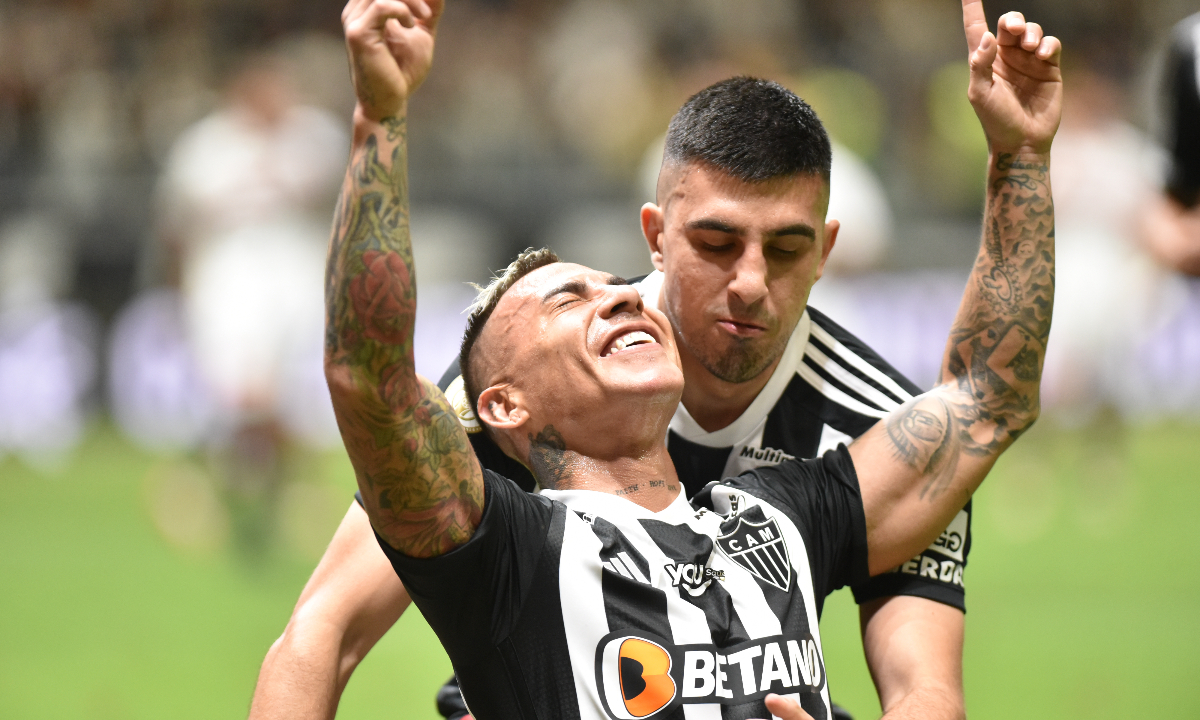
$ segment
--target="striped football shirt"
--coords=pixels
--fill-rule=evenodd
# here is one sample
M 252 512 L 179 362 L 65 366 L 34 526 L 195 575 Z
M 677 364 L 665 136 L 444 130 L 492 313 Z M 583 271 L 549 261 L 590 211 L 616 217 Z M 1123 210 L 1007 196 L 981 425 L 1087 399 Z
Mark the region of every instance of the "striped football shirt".
M 452 660 L 467 704 L 476 718 L 561 718 L 565 720 L 627 720 L 652 717 L 676 720 L 717 720 L 771 717 L 762 700 L 770 692 L 795 698 L 817 720 L 830 719 L 829 691 L 817 621 L 823 599 L 831 591 L 867 575 L 866 530 L 858 484 L 848 452 L 842 447 L 814 460 L 794 461 L 754 470 L 702 490 L 690 504 L 682 494 L 662 512 L 652 512 L 620 496 L 583 490 L 526 492 L 494 472 L 485 471 L 486 507 L 479 527 L 468 543 L 438 558 L 411 559 L 380 543 Z

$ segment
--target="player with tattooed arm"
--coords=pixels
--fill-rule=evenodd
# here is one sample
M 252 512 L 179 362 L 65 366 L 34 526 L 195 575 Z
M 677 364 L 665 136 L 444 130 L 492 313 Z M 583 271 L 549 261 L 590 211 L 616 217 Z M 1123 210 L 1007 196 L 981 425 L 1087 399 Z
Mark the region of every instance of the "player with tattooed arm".
M 430 67 L 439 3 L 351 0 L 343 15 L 357 98 L 353 149 L 331 241 L 327 285 L 326 376 L 366 509 L 383 549 L 448 652 L 474 714 L 482 718 L 533 717 L 600 718 L 762 716 L 829 718 L 830 709 L 816 615 L 820 600 L 832 589 L 893 568 L 930 543 L 965 503 L 995 460 L 1039 414 L 1038 388 L 1053 299 L 1053 210 L 1048 182 L 1049 151 L 1061 107 L 1058 42 L 1011 15 L 1001 20 L 996 37 L 987 32 L 980 3 L 963 3 L 972 68 L 969 95 L 989 139 L 991 155 L 983 242 L 946 348 L 940 385 L 900 407 L 853 443 L 820 457 L 751 471 L 709 486 L 692 505 L 685 501 L 664 438 L 684 386 L 678 351 L 667 319 L 619 278 L 555 260 L 545 252 L 526 253 L 482 295 L 469 320 L 461 359 L 467 393 L 487 431 L 508 454 L 525 462 L 546 490 L 534 496 L 480 466 L 454 409 L 439 389 L 413 371 L 412 334 L 416 295 L 408 223 L 405 117 L 408 98 Z M 818 275 L 825 255 L 816 242 L 797 252 L 811 274 Z

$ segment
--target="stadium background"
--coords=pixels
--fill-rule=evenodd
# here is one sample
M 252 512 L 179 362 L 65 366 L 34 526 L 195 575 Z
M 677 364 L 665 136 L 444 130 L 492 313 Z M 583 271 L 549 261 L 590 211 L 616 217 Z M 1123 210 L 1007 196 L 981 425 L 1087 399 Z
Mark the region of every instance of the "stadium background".
M 319 418 L 296 428 L 262 550 L 239 547 L 211 460 L 212 402 L 195 369 L 164 251 L 163 171 L 179 134 L 221 105 L 226 82 L 249 57 L 267 50 L 293 72 L 301 100 L 347 119 L 350 103 L 334 2 L 255 0 L 36 0 L 0 5 L 0 578 L 0 716 L 18 718 L 228 717 L 245 714 L 259 664 L 351 498 L 354 477 L 327 424 L 316 367 L 297 375 L 298 416 Z M 634 217 L 654 170 L 655 144 L 672 112 L 692 91 L 732 73 L 778 78 L 810 99 L 855 164 L 856 191 L 886 203 L 844 209 L 845 227 L 865 226 L 858 252 L 822 283 L 821 304 L 921 384 L 929 385 L 977 240 L 985 147 L 965 95 L 959 6 L 944 0 L 820 2 L 685 0 L 452 1 L 440 35 L 437 62 L 411 113 L 413 216 L 422 286 L 417 362 L 435 376 L 453 355 L 469 280 L 477 281 L 527 244 L 549 244 L 570 258 L 631 275 L 647 268 Z M 972 718 L 1200 717 L 1196 692 L 1200 550 L 1192 516 L 1200 507 L 1200 285 L 1162 273 L 1150 284 L 1161 291 L 1135 326 L 1115 321 L 1106 329 L 1121 342 L 1092 344 L 1083 403 L 1060 374 L 1061 402 L 1005 457 L 979 493 L 970 566 L 965 681 Z M 1012 4 L 1065 41 L 1066 79 L 1087 78 L 1092 92 L 1068 97 L 1066 114 L 1123 121 L 1113 137 L 1155 137 L 1155 63 L 1170 25 L 1196 9 L 1184 1 L 1057 0 Z M 433 718 L 432 695 L 450 667 L 416 611 L 408 613 L 357 671 L 342 700 L 342 718 Z M 834 696 L 864 719 L 878 715 L 848 592 L 828 603 L 823 629 Z M 1154 150 L 1108 154 L 1103 144 L 1107 174 L 1153 176 Z M 1132 292 L 1117 274 L 1093 279 L 1122 301 Z M 1076 217 L 1108 210 L 1099 195 L 1074 209 Z M 1010 8 L 992 1 L 990 18 Z

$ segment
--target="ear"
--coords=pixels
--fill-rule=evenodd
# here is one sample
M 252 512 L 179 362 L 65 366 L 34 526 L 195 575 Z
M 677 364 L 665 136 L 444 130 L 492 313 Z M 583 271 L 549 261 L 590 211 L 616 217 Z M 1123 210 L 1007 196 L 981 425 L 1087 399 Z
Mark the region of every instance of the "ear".
M 640 217 L 643 234 L 648 244 L 653 265 L 659 271 L 663 271 L 663 247 L 665 223 L 663 209 L 654 203 L 647 203 L 641 208 Z
M 502 384 L 489 387 L 480 394 L 477 405 L 476 413 L 479 420 L 498 430 L 506 432 L 518 429 L 528 420 L 528 414 L 521 406 L 519 393 L 511 385 Z
M 825 225 L 825 239 L 821 257 L 814 280 L 818 279 L 822 276 L 826 262 L 836 242 L 837 236 L 840 229 L 840 222 L 837 220 L 828 220 Z

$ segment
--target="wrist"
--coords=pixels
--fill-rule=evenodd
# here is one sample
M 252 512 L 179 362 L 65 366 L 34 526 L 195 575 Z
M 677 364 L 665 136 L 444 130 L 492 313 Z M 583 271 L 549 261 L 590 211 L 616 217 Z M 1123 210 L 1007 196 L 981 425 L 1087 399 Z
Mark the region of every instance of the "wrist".
M 1015 147 L 1017 148 L 1003 149 L 989 146 L 989 172 L 1010 172 L 1015 170 L 1026 171 L 1035 170 L 1043 173 L 1048 172 L 1051 156 L 1049 148 L 1042 150 L 1027 146 Z
M 359 103 L 355 107 L 353 118 L 353 143 L 357 146 L 362 144 L 368 137 L 375 136 L 386 137 L 390 140 L 396 139 L 398 134 L 404 126 L 406 118 L 407 103 L 401 103 L 394 113 L 381 113 L 376 110 L 369 110 Z

